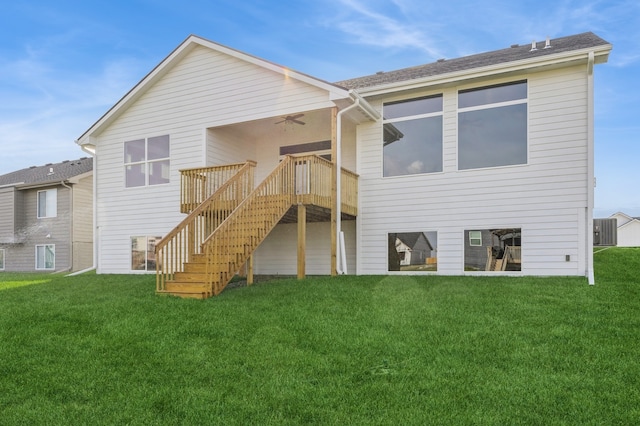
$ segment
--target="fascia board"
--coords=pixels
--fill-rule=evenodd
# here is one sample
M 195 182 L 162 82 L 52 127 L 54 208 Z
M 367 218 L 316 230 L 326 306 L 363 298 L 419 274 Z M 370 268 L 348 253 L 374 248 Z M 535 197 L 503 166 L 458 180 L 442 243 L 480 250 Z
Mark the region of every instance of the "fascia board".
M 612 46 L 608 44 L 591 48 L 565 52 L 558 54 L 532 58 L 465 70 L 456 72 L 397 82 L 366 88 L 357 89 L 360 95 L 366 97 L 378 96 L 400 91 L 423 88 L 429 86 L 445 85 L 467 80 L 514 72 L 520 72 L 537 68 L 561 65 L 566 63 L 587 61 L 589 52 L 595 52 L 596 63 L 605 63 Z

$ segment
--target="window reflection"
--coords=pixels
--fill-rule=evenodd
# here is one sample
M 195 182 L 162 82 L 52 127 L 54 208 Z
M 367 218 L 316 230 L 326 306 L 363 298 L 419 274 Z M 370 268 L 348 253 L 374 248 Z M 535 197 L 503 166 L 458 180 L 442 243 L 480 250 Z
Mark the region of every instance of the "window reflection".
M 464 257 L 465 265 L 465 271 L 521 271 L 521 228 L 504 228 L 502 229 L 466 230 L 464 235 L 465 243 Z
M 393 233 L 388 233 L 388 271 L 437 271 L 437 232 L 433 231 Z
M 422 98 L 384 104 L 383 145 L 383 176 L 387 177 L 438 172 L 443 171 L 443 134 L 442 95 L 426 98 Z

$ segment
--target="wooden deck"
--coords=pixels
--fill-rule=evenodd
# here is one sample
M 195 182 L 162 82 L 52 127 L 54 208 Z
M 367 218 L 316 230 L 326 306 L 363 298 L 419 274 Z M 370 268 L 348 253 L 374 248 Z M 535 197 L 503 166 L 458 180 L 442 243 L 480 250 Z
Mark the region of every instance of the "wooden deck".
M 180 209 L 189 215 L 156 245 L 157 271 L 157 292 L 179 296 L 203 298 L 219 294 L 235 274 L 249 262 L 254 251 L 278 223 L 300 223 L 334 220 L 333 209 L 335 194 L 334 164 L 318 156 L 287 156 L 266 179 L 253 189 L 254 162 L 217 167 L 185 170 L 182 174 Z M 343 169 L 341 181 L 342 219 L 354 219 L 357 214 L 357 174 Z M 298 211 L 304 211 L 303 218 L 298 217 Z

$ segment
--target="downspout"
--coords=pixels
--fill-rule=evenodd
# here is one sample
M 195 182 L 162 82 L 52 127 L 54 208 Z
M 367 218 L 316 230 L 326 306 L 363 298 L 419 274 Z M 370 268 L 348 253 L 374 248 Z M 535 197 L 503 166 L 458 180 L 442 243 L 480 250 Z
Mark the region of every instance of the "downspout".
M 588 55 L 587 76 L 587 140 L 588 144 L 587 151 L 588 160 L 587 189 L 586 231 L 586 245 L 587 275 L 589 285 L 595 285 L 595 280 L 593 262 L 593 218 L 595 179 L 594 172 L 594 80 L 593 75 L 595 58 L 595 54 L 592 50 Z
M 98 238 L 97 215 L 97 177 L 96 168 L 97 156 L 94 150 L 91 150 L 80 144 L 81 149 L 86 153 L 93 157 L 93 196 L 92 198 L 93 208 L 93 266 L 70 274 L 67 276 L 72 276 L 77 275 L 97 269 L 98 247 Z M 75 143 L 78 143 L 77 139 Z
M 336 165 L 336 199 L 336 238 L 337 268 L 337 272 L 339 275 L 347 273 L 346 262 L 346 254 L 344 248 L 344 239 L 341 235 L 341 177 L 342 161 L 341 156 L 342 146 L 342 115 L 360 105 L 360 99 L 356 98 L 354 103 L 343 109 L 337 113 L 336 134 L 336 157 L 335 161 Z

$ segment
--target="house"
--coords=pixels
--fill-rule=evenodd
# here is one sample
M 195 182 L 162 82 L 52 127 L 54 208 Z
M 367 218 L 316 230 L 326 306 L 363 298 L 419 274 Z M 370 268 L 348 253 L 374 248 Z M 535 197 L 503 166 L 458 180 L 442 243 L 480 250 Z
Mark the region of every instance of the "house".
M 621 212 L 618 212 L 609 217 L 617 221 L 617 246 L 622 247 L 640 247 L 640 217 L 632 217 Z
M 437 271 L 437 246 L 435 246 L 437 235 L 431 232 L 431 239 L 423 232 L 413 232 L 411 233 L 393 233 L 389 234 L 390 245 L 389 256 L 389 271 L 403 270 L 404 271 L 424 271 L 428 270 Z
M 433 234 L 437 240 L 437 273 L 444 275 L 544 275 L 587 276 L 592 283 L 592 232 L 594 137 L 594 65 L 607 62 L 612 45 L 590 32 L 503 49 L 330 83 L 193 35 L 189 37 L 75 141 L 95 158 L 96 264 L 98 273 L 158 273 L 158 292 L 198 297 L 219 293 L 236 271 L 265 275 L 433 273 L 420 271 L 389 271 L 389 235 L 400 232 Z M 509 232 L 518 228 L 522 262 L 516 271 L 465 271 L 465 246 L 469 231 Z M 150 246 L 156 245 L 152 260 Z
M 91 267 L 93 263 L 93 159 L 85 157 L 81 159 L 23 169 L 0 176 L 0 271 L 24 272 L 55 271 L 78 271 Z

